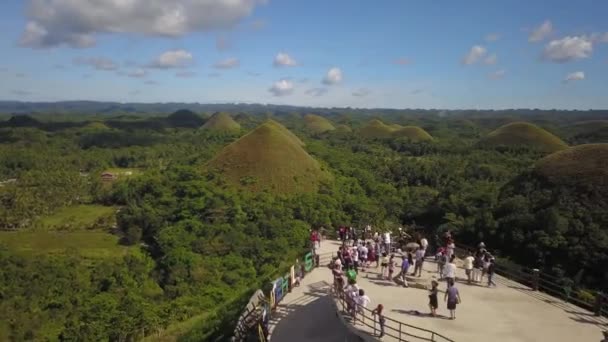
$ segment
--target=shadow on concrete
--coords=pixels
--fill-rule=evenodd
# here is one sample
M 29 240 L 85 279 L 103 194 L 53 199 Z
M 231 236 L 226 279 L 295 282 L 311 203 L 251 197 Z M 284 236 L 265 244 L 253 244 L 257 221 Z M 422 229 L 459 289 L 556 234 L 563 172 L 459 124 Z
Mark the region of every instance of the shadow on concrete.
M 444 315 L 437 315 L 433 316 L 429 313 L 419 312 L 421 311 L 415 310 L 407 310 L 397 309 L 393 309 L 390 311 L 419 317 L 426 317 L 430 318 L 441 319 L 450 320 L 450 318 Z
M 369 282 L 374 284 L 376 285 L 383 286 L 387 286 L 396 287 L 398 286 L 402 287 L 402 285 L 398 285 L 394 283 L 387 280 L 383 281 L 377 280 L 368 280 Z
M 271 341 L 304 342 L 320 341 L 325 342 L 359 341 L 360 338 L 349 331 L 339 319 L 331 298 L 327 293 L 330 284 L 323 282 L 308 285 L 302 295 L 286 303 L 280 303 L 272 319 L 277 322 L 272 333 Z

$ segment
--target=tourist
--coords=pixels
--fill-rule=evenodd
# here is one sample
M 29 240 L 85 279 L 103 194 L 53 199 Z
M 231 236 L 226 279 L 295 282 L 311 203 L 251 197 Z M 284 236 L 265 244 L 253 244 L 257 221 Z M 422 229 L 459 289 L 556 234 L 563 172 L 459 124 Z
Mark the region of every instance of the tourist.
M 423 236 L 420 240 L 420 247 L 423 253 L 423 256 L 427 255 L 426 254 L 427 249 L 428 245 L 428 240 L 424 237 Z
M 367 306 L 371 301 L 371 300 L 366 294 L 365 296 L 365 291 L 361 288 L 358 293 L 357 300 L 357 312 L 361 314 L 363 318 L 362 317 L 362 322 L 364 322 L 365 312 Z M 356 317 L 355 320 L 356 322 Z
M 319 229 L 315 229 L 311 232 L 311 236 L 310 237 L 312 249 L 316 252 L 320 248 L 321 236 L 318 230 Z
M 481 279 L 483 267 L 483 257 L 480 253 L 476 253 L 475 256 L 474 264 L 474 268 L 473 281 L 476 282 L 481 282 Z
M 383 310 L 384 308 L 382 304 L 378 304 L 378 306 L 372 311 L 372 315 L 377 316 L 380 327 L 380 333 L 378 337 L 380 337 L 380 338 L 384 336 L 385 319 L 383 315 Z
M 386 252 L 389 253 L 391 252 L 391 239 L 390 232 L 388 231 L 386 232 L 385 232 L 383 237 L 384 247 Z
M 488 287 L 492 286 L 496 287 L 496 283 L 493 281 L 493 277 L 495 272 L 495 259 L 492 257 L 489 262 L 489 265 L 487 270 L 488 280 Z
M 359 254 L 360 263 L 363 270 L 367 267 L 368 257 L 368 249 L 364 243 L 360 245 Z
M 472 252 L 470 251 L 469 251 L 467 256 L 464 260 L 464 265 L 465 273 L 467 277 L 467 280 L 468 284 L 471 284 L 472 280 L 474 265 L 475 258 L 472 256 Z
M 455 282 L 456 268 L 456 266 L 454 262 L 455 260 L 455 256 L 453 255 L 450 260 L 450 262 L 445 265 L 444 269 L 444 273 L 443 275 L 446 279 L 448 283 L 448 285 Z
M 383 252 L 382 257 L 381 268 L 381 272 L 382 278 L 383 278 L 387 277 L 387 273 L 388 269 L 389 260 L 386 252 Z
M 455 245 L 454 241 L 450 236 L 450 240 L 449 238 L 446 248 L 446 251 L 447 259 L 450 260 L 454 254 L 455 249 Z
M 347 269 L 346 274 L 346 276 L 348 280 L 356 281 L 357 273 L 353 266 L 351 266 Z
M 604 337 L 602 341 L 600 342 L 608 342 L 608 330 L 604 330 L 606 331 L 603 331 L 603 335 Z M 383 328 L 382 326 L 381 324 L 381 328 Z
M 431 312 L 431 316 L 435 317 L 436 315 L 436 311 L 438 307 L 438 282 L 434 280 L 433 280 L 431 284 L 431 288 L 429 291 L 429 305 Z
M 439 278 L 441 279 L 443 278 L 444 268 L 447 262 L 445 253 L 443 248 L 441 248 L 436 256 L 438 271 Z
M 386 279 L 393 279 L 394 270 L 395 266 L 394 258 L 394 254 L 391 254 L 391 256 L 388 262 L 388 278 Z
M 448 288 L 445 293 L 444 297 L 444 301 L 447 301 L 447 308 L 450 312 L 450 319 L 453 319 L 452 320 L 456 319 L 455 314 L 457 304 L 461 304 L 461 300 L 458 289 L 456 287 L 453 281 L 450 280 L 448 284 Z
M 345 241 L 346 237 L 346 227 L 342 225 L 339 228 L 339 237 L 341 241 Z
M 419 248 L 416 252 L 415 257 L 415 266 L 413 275 L 415 276 L 417 274 L 419 278 L 420 277 L 422 272 L 424 259 L 424 250 Z
M 402 257 L 401 272 L 399 276 L 401 279 L 404 287 L 409 287 L 406 276 L 409 268 L 410 266 L 409 261 L 407 257 L 402 255 Z
M 351 250 L 351 257 L 353 261 L 354 268 L 357 273 L 359 272 L 359 253 L 357 248 L 355 247 L 354 246 Z

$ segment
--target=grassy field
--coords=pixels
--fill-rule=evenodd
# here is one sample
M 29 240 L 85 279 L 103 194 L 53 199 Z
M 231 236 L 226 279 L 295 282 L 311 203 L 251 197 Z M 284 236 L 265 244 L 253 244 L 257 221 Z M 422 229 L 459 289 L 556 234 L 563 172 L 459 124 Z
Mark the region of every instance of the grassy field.
M 49 216 L 39 219 L 36 226 L 50 230 L 64 228 L 68 227 L 76 229 L 86 229 L 91 227 L 101 220 L 113 216 L 117 208 L 98 205 L 76 205 L 61 209 Z
M 7 232 L 0 232 L 0 245 L 5 245 L 12 252 L 18 255 L 29 256 L 33 256 L 53 254 L 63 254 L 70 250 L 75 250 L 81 255 L 86 258 L 96 259 L 103 258 L 118 258 L 124 256 L 131 248 L 119 245 L 119 237 L 108 233 L 96 231 L 63 232 L 41 231 L 29 231 Z

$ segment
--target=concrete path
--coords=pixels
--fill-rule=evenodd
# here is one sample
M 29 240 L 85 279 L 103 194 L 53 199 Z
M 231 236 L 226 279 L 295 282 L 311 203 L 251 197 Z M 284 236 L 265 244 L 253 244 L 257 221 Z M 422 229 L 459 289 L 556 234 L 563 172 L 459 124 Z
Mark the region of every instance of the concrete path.
M 491 288 L 457 282 L 462 299 L 454 321 L 445 318 L 449 315 L 441 292 L 438 314 L 446 316 L 434 318 L 428 316 L 428 292 L 422 289 L 401 287 L 392 281 L 379 279 L 378 270 L 373 268 L 365 272 L 359 272 L 358 285 L 364 289 L 372 301 L 369 308 L 384 304 L 386 316 L 401 322 L 437 332 L 456 341 L 480 342 L 493 341 L 513 342 L 518 341 L 532 342 L 541 341 L 572 341 L 593 342 L 602 340 L 602 330 L 608 329 L 608 319 L 595 317 L 592 313 L 501 277 L 497 277 L 497 288 Z M 343 341 L 354 338 L 335 316 L 335 309 L 327 296 L 326 289 L 332 281 L 331 271 L 321 266 L 309 274 L 301 287 L 288 294 L 279 307 L 281 313 L 272 335 L 272 341 Z M 436 276 L 436 263 L 426 262 L 422 278 L 409 277 L 410 281 L 426 285 Z M 325 241 L 322 252 L 337 250 L 338 243 Z M 464 279 L 464 270 L 458 268 L 457 277 Z M 446 290 L 445 282 L 440 282 L 440 291 Z M 384 337 L 385 342 L 392 339 Z
M 327 342 L 359 341 L 359 338 L 348 330 L 338 317 L 332 299 L 328 294 L 329 289 L 333 280 L 330 269 L 320 266 L 304 277 L 300 286 L 289 292 L 278 306 L 275 314 L 269 325 L 270 340 L 274 342 L 310 342 L 314 341 Z M 320 250 L 321 254 L 337 251 L 339 243 L 331 241 L 323 241 Z

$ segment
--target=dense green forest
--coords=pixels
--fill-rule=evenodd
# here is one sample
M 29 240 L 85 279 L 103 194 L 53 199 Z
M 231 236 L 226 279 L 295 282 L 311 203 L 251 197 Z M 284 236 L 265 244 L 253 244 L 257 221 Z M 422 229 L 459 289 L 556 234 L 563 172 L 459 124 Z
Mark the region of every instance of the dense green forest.
M 178 111 L 174 113 L 139 113 L 136 106 L 130 111 L 114 108 L 103 113 L 79 114 L 70 112 L 5 115 L 0 130 L 0 340 L 138 340 L 149 336 L 168 335 L 186 340 L 209 340 L 225 334 L 241 301 L 305 251 L 309 227 L 334 227 L 343 224 L 391 229 L 416 222 L 431 239 L 449 228 L 459 241 L 470 245 L 484 240 L 490 248 L 521 264 L 539 268 L 554 275 L 576 277 L 581 288 L 606 289 L 608 281 L 604 266 L 608 261 L 608 112 L 510 111 L 495 112 L 431 111 L 314 110 L 315 116 L 300 108 L 220 108 L 231 113 Z

